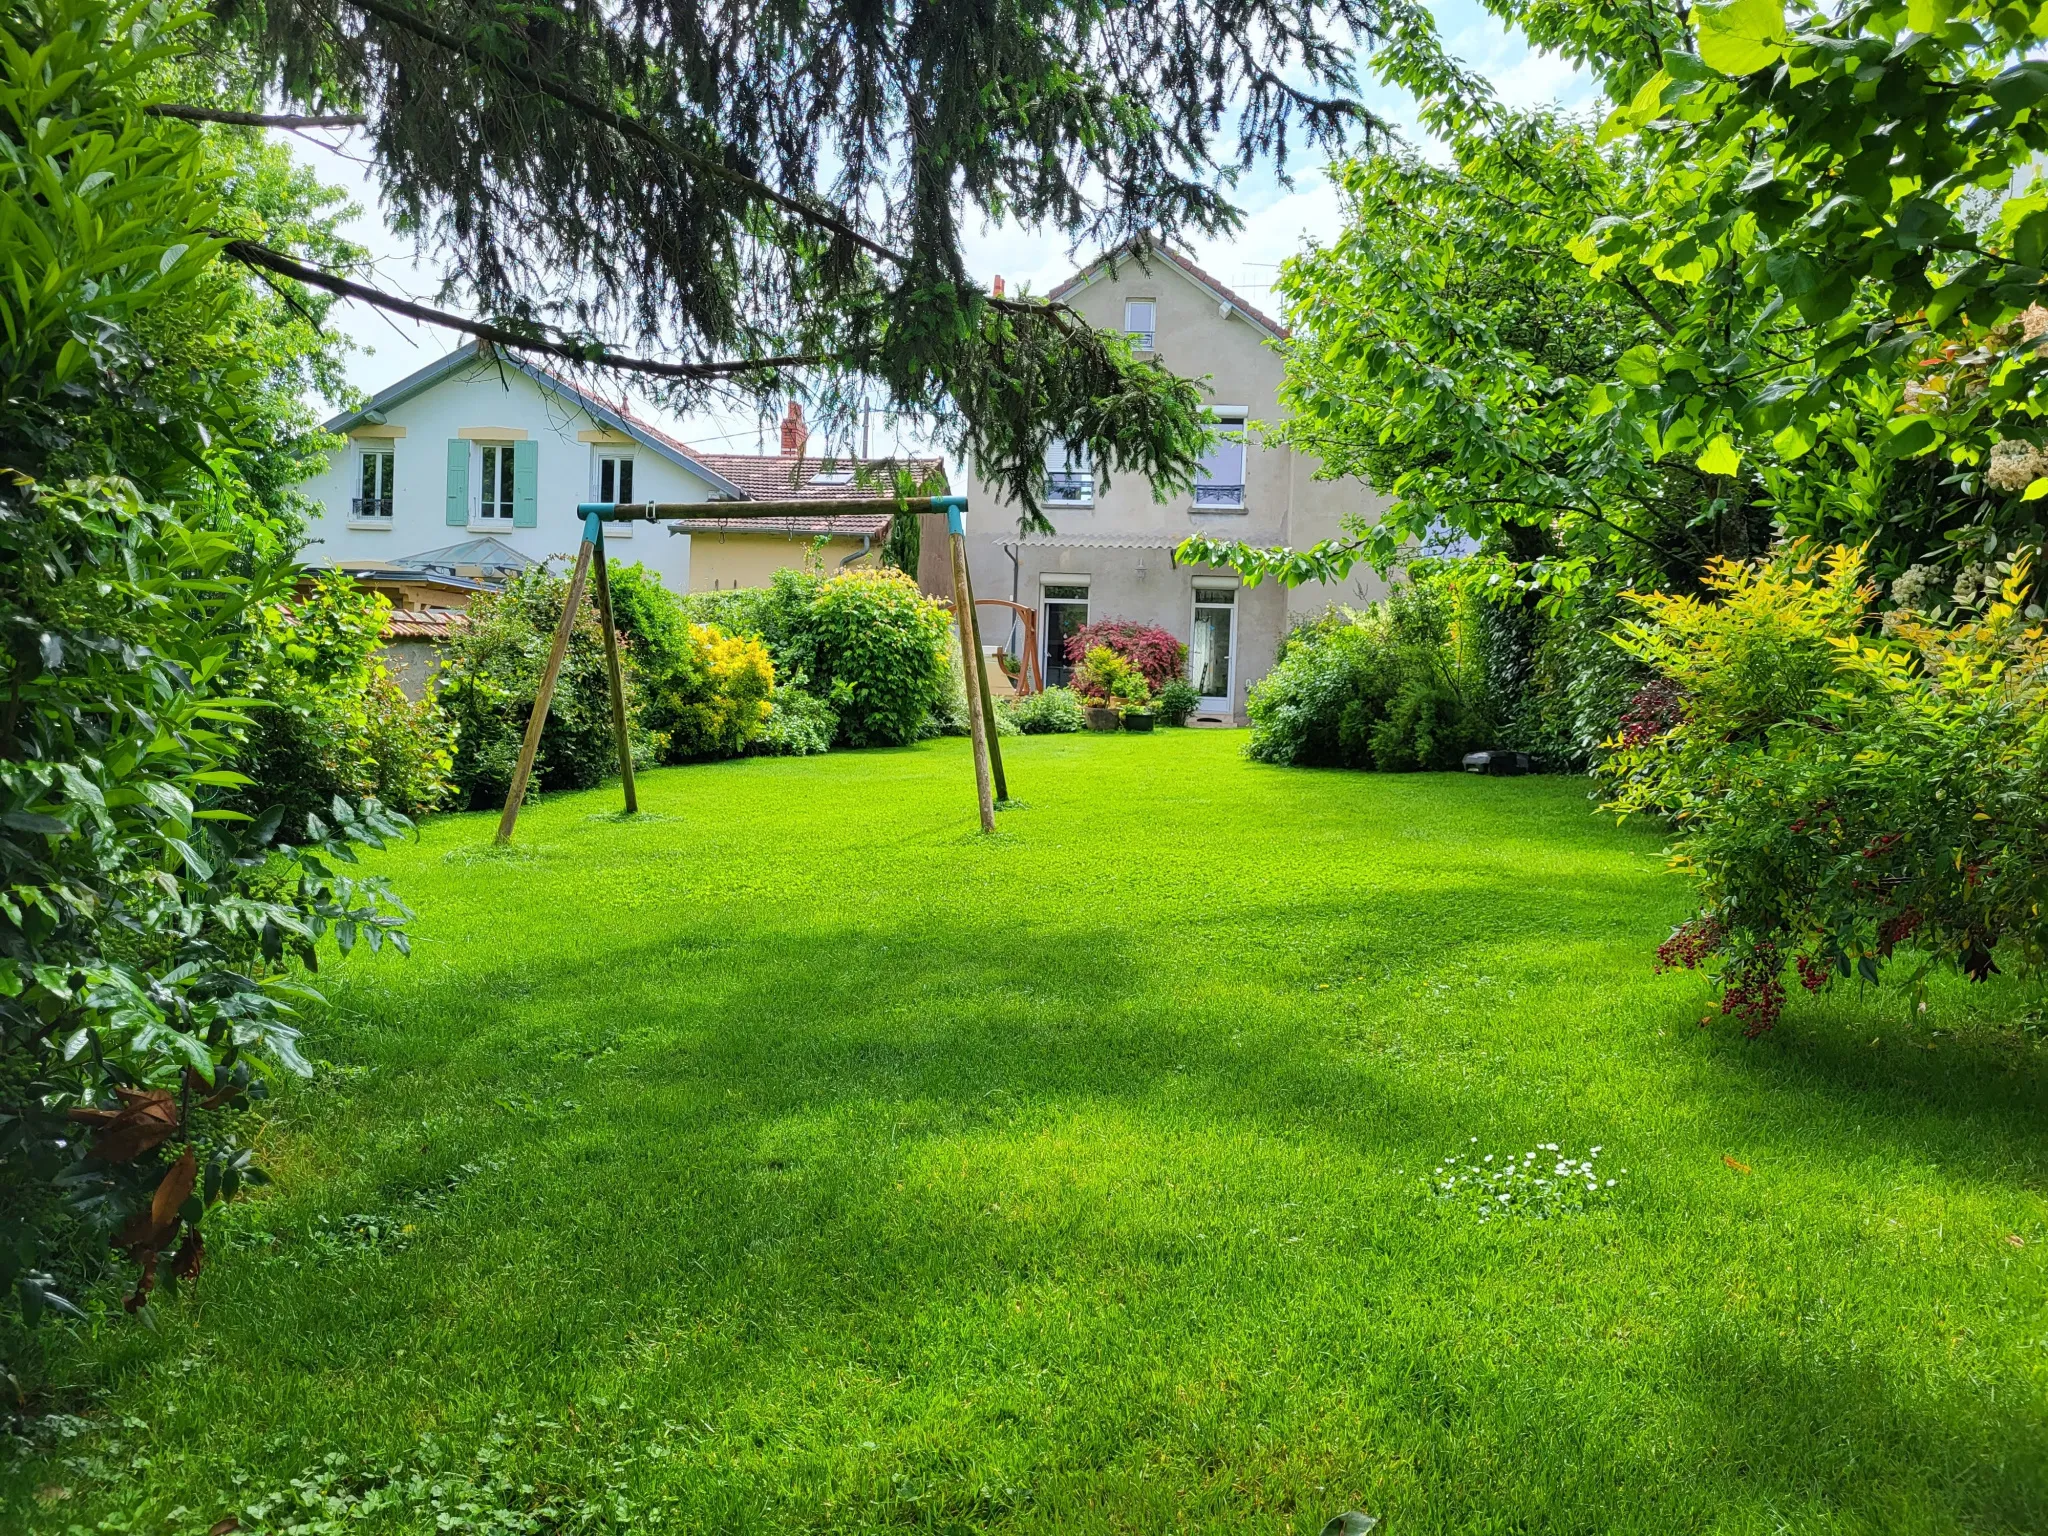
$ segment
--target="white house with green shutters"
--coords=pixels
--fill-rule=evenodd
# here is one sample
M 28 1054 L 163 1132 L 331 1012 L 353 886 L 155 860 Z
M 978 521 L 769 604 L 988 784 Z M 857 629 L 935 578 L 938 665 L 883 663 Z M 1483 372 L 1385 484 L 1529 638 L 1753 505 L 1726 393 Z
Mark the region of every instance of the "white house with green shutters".
M 321 505 L 303 558 L 309 567 L 401 571 L 419 564 L 415 557 L 490 540 L 507 548 L 500 567 L 572 553 L 581 534 L 573 509 L 582 501 L 749 499 L 744 491 L 695 457 L 685 446 L 573 382 L 474 342 L 413 374 L 325 425 L 349 441 L 305 490 Z M 606 537 L 619 558 L 648 565 L 673 591 L 689 591 L 690 538 L 644 524 L 611 526 Z

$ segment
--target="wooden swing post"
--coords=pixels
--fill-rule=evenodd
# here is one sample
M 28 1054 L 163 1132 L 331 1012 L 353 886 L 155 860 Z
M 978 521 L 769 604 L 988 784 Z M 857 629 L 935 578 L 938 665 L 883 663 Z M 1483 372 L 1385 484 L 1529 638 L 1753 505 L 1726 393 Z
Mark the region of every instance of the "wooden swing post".
M 601 519 L 594 511 L 584 517 L 583 539 L 578 549 L 560 622 L 546 663 L 496 835 L 496 844 L 503 845 L 510 841 L 524 797 L 555 688 L 580 605 L 594 551 L 603 537 Z
M 595 547 L 596 597 L 605 650 L 611 708 L 623 790 L 625 814 L 637 814 L 638 807 L 618 642 L 608 572 L 608 560 L 601 525 Z
M 965 560 L 963 539 L 962 573 L 966 581 L 966 624 L 972 631 L 972 663 L 973 681 L 970 691 L 978 687 L 997 804 L 1009 801 L 1001 752 L 998 725 L 979 632 L 978 611 L 971 584 L 971 563 Z M 963 630 L 963 652 L 968 649 L 968 637 Z M 963 665 L 967 664 L 967 656 L 963 654 Z
M 946 512 L 954 591 L 954 608 L 963 654 L 963 668 L 971 666 L 979 673 L 980 654 L 973 614 L 965 540 L 965 498 L 937 498 L 938 509 Z M 965 688 L 981 824 L 984 834 L 995 831 L 989 748 L 992 727 L 984 712 L 985 676 L 981 676 L 979 688 L 971 678 Z

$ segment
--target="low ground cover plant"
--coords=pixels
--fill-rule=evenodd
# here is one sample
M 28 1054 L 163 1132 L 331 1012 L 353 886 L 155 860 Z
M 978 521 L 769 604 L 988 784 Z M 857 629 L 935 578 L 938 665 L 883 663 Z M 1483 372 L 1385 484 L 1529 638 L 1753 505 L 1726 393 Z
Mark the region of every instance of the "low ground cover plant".
M 998 709 L 1026 735 L 1069 733 L 1082 731 L 1086 724 L 1081 698 L 1069 688 L 1049 687 L 1037 693 L 998 701 Z
M 1715 562 L 1705 597 L 1642 594 L 1621 643 L 1655 673 L 1603 768 L 1618 815 L 1654 814 L 1673 829 L 1672 863 L 1698 882 L 1699 909 L 1659 950 L 1661 964 L 1705 968 L 1722 984 L 1722 1010 L 1754 1036 L 1775 1024 L 1786 1000 L 1788 971 L 1806 991 L 1822 991 L 1847 978 L 1920 987 L 1935 966 L 1981 979 L 2002 967 L 2037 974 L 2048 957 L 2048 923 L 2042 900 L 2048 862 L 2048 642 L 2039 608 L 2025 605 L 2025 564 L 1932 617 L 1903 606 L 1881 615 L 1859 551 L 1795 544 L 1753 563 Z
M 1521 1216 L 1541 1220 L 1582 1212 L 1605 1199 L 1619 1184 L 1619 1177 L 1605 1176 L 1596 1165 L 1604 1148 L 1595 1145 L 1581 1158 L 1564 1153 L 1558 1143 L 1546 1143 L 1517 1155 L 1468 1152 L 1448 1155 L 1433 1169 L 1428 1181 L 1435 1197 L 1468 1208 L 1480 1221 Z M 1468 1145 L 1475 1150 L 1480 1144 L 1475 1136 Z

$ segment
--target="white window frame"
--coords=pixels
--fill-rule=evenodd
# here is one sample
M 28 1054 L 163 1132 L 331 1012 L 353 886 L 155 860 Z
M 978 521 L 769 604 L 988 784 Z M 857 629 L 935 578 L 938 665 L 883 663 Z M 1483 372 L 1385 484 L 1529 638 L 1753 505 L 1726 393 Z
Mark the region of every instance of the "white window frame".
M 352 527 L 382 530 L 393 526 L 395 510 L 395 443 L 392 439 L 358 443 L 355 452 L 348 521 Z M 365 498 L 360 496 L 366 461 L 372 458 L 382 459 L 383 494 L 376 499 L 388 509 L 382 513 L 371 513 L 361 510 Z
M 1245 436 L 1250 412 L 1242 406 L 1216 406 L 1211 409 L 1217 419 L 1209 449 L 1204 453 L 1201 468 L 1192 491 L 1192 509 L 1201 512 L 1242 513 L 1247 507 L 1248 444 Z M 1229 478 L 1228 460 L 1234 450 L 1236 477 L 1233 483 Z
M 1149 352 L 1156 350 L 1157 319 L 1157 300 L 1153 298 L 1127 298 L 1124 304 L 1124 333 L 1134 351 Z
M 470 524 L 473 530 L 494 532 L 516 526 L 517 487 L 514 475 L 515 451 L 513 439 L 472 440 L 469 507 Z M 501 494 L 510 486 L 510 499 L 491 503 L 503 508 L 502 514 L 485 515 L 484 478 L 488 453 L 495 453 Z
M 1188 668 L 1189 681 L 1199 686 L 1195 674 L 1192 641 L 1196 632 L 1194 623 L 1203 608 L 1228 608 L 1230 615 L 1226 672 L 1226 693 L 1220 696 L 1201 695 L 1199 707 L 1203 712 L 1216 713 L 1233 712 L 1239 659 L 1239 642 L 1237 616 L 1241 583 L 1232 579 L 1206 579 L 1198 577 L 1191 583 L 1191 649 Z M 1228 604 L 1203 600 L 1203 591 L 1227 590 L 1232 594 Z
M 1044 501 L 1047 506 L 1092 507 L 1095 503 L 1095 481 L 1090 458 L 1085 444 L 1076 450 L 1061 442 L 1053 442 L 1047 449 L 1047 475 Z
M 628 502 L 644 494 L 644 487 L 637 484 L 639 477 L 636 464 L 637 454 L 633 448 L 613 443 L 594 443 L 592 447 L 590 491 L 590 501 L 598 502 L 616 499 L 605 495 L 602 482 L 603 461 L 611 460 L 615 466 L 624 465 L 630 473 L 624 477 L 637 482 L 632 486 L 633 496 L 616 497 L 619 501 Z M 633 523 L 620 521 L 605 523 L 605 538 L 608 543 L 632 537 Z

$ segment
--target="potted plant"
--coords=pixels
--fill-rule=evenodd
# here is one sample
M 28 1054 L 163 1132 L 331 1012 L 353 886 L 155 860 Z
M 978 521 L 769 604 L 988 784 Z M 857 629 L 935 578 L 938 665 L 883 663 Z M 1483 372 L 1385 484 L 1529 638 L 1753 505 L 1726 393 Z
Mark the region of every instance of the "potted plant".
M 1123 706 L 1133 677 L 1141 687 L 1144 679 L 1137 676 L 1125 658 L 1107 646 L 1098 646 L 1089 650 L 1076 667 L 1071 683 L 1072 690 L 1081 697 L 1088 726 L 1090 730 L 1112 732 L 1123 728 Z
M 1155 718 L 1151 708 L 1152 700 L 1150 687 L 1142 674 L 1133 669 L 1125 675 L 1117 679 L 1111 688 L 1111 703 L 1120 713 L 1123 730 L 1136 732 L 1152 732 Z

